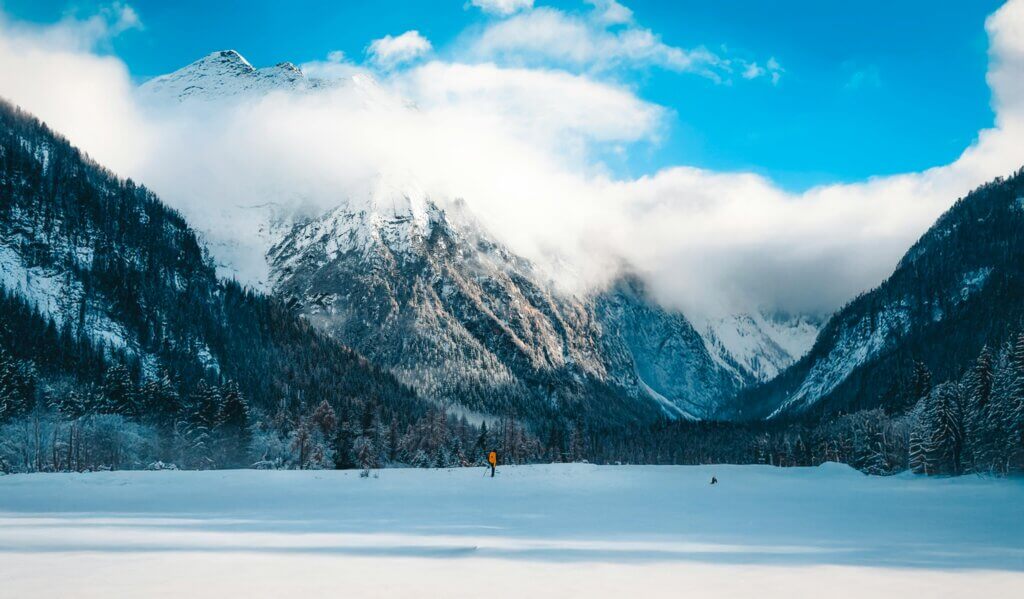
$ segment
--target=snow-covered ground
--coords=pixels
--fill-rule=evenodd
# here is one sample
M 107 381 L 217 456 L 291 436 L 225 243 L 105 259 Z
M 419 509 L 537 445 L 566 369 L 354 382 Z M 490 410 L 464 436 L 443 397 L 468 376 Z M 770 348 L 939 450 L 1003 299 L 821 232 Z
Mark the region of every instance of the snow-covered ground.
M 748 466 L 683 467 L 598 467 L 581 464 L 501 468 L 496 479 L 485 478 L 482 469 L 381 471 L 379 478 L 360 479 L 357 472 L 291 471 L 131 472 L 0 476 L 0 597 L 489 597 L 1024 597 L 1024 480 L 867 477 L 839 464 L 798 470 Z M 721 484 L 707 484 L 713 474 Z

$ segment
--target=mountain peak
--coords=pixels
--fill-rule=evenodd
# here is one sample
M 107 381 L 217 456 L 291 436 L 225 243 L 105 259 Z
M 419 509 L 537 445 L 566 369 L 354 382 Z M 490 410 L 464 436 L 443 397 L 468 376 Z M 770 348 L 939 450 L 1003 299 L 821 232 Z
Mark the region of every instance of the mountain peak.
M 213 52 L 196 62 L 201 62 L 222 61 L 228 63 L 242 64 L 252 66 L 240 53 L 233 49 L 227 49 Z
M 175 72 L 175 73 L 190 72 L 208 72 L 212 71 L 233 74 L 251 73 L 256 69 L 239 53 L 233 49 L 215 51 Z
M 235 50 L 229 49 L 214 52 L 172 73 L 154 78 L 141 86 L 142 93 L 158 100 L 183 102 L 189 100 L 216 101 L 246 95 L 264 93 L 276 90 L 288 90 L 305 89 L 309 84 L 301 70 L 291 62 L 282 62 L 270 67 L 257 69 Z

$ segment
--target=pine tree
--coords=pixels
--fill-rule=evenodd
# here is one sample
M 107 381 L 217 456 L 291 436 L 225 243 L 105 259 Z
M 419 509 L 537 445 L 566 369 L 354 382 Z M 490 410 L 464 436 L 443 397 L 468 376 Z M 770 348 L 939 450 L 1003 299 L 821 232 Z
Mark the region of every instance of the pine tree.
M 216 431 L 218 424 L 221 402 L 220 391 L 201 380 L 190 395 L 189 400 L 183 412 L 183 419 L 175 427 L 175 432 L 183 462 L 190 467 L 202 469 L 217 467 L 216 457 Z
M 140 404 L 142 408 L 143 421 L 155 426 L 160 430 L 173 428 L 173 424 L 178 420 L 183 409 L 182 402 L 176 387 L 168 373 L 164 370 L 158 378 L 145 382 L 140 391 Z
M 296 453 L 298 469 L 307 469 L 312 461 L 313 447 L 313 428 L 306 418 L 302 418 L 293 432 L 290 446 L 292 451 Z
M 1012 358 L 1010 362 L 1010 390 L 1009 397 L 1005 398 L 1006 403 L 1003 418 L 1005 434 L 1004 441 L 1007 471 L 1011 473 L 1019 473 L 1024 472 L 1024 330 L 1017 337 L 1013 347 Z
M 400 448 L 400 438 L 399 427 L 397 418 L 392 417 L 389 424 L 387 448 L 387 456 L 388 462 L 392 464 L 397 462 Z
M 927 449 L 929 460 L 936 474 L 948 474 L 957 475 L 962 473 L 963 443 L 964 435 L 963 423 L 962 393 L 958 383 L 948 382 L 935 387 L 929 397 L 930 404 L 928 417 L 929 427 L 929 436 L 927 440 Z
M 241 466 L 247 463 L 250 448 L 251 438 L 249 407 L 234 381 L 229 381 L 221 389 L 221 400 L 217 423 L 217 436 L 220 446 L 220 453 L 225 466 Z
M 993 358 L 988 346 L 984 346 L 969 375 L 967 383 L 968 393 L 965 418 L 967 437 L 965 443 L 966 453 L 971 472 L 987 471 L 991 466 L 993 449 L 992 444 L 992 432 L 989 427 L 994 374 Z
M 474 450 L 482 455 L 490 446 L 490 442 L 488 436 L 488 428 L 485 420 L 481 425 L 480 431 L 474 446 Z
M 106 413 L 119 414 L 128 418 L 135 418 L 139 413 L 137 395 L 134 383 L 127 367 L 122 364 L 116 364 L 108 369 L 105 373 L 102 388 L 104 404 L 100 411 Z
M 366 435 L 361 435 L 355 442 L 353 450 L 354 451 L 357 465 L 362 471 L 362 476 L 365 477 L 369 475 L 370 470 L 378 467 L 377 459 L 375 453 L 375 448 L 371 438 Z
M 908 414 L 910 430 L 908 448 L 908 461 L 911 472 L 928 475 L 935 474 L 936 468 L 931 459 L 930 444 L 932 421 L 932 405 L 929 396 L 920 400 Z
M 0 347 L 0 424 L 6 420 L 26 413 L 31 410 L 34 403 L 37 385 L 37 375 L 33 364 L 27 361 L 17 360 Z
M 932 389 L 931 374 L 929 370 L 922 361 L 915 362 L 910 384 L 911 402 L 911 407 L 930 393 Z
M 335 467 L 342 470 L 355 469 L 357 465 L 353 452 L 356 436 L 349 421 L 343 421 L 337 428 L 333 443 L 334 459 Z

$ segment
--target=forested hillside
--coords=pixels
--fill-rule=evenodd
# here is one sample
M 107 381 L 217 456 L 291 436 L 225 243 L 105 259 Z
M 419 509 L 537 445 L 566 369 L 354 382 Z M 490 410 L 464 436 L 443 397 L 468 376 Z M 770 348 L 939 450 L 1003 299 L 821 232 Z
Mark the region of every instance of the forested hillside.
M 152 460 L 173 461 L 183 466 L 212 467 L 262 462 L 301 466 L 353 461 L 358 440 L 372 433 L 378 445 L 362 457 L 372 462 L 382 456 L 384 430 L 408 445 L 419 444 L 420 428 L 436 428 L 439 415 L 447 427 L 450 418 L 351 350 L 319 333 L 277 301 L 215 277 L 214 268 L 187 223 L 142 186 L 116 178 L 33 118 L 6 104 L 0 105 L 0 331 L 0 446 L 0 466 L 45 469 L 140 466 Z M 440 447 L 428 446 L 430 460 L 442 453 Z M 467 425 L 466 437 L 476 437 Z

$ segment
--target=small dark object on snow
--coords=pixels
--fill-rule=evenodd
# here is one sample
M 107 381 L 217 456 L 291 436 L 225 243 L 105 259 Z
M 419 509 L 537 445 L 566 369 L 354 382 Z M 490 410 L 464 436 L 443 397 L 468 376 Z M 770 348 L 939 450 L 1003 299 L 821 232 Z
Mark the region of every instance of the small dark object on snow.
M 717 478 L 714 476 L 713 476 L 710 483 L 712 485 L 714 485 L 718 483 Z

